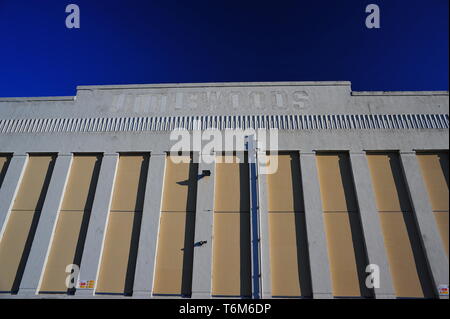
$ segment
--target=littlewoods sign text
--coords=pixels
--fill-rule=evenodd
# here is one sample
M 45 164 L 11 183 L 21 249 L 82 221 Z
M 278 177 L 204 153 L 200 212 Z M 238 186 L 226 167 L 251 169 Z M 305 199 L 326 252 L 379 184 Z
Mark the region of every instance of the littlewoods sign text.
M 113 99 L 112 103 L 113 107 L 112 111 L 116 110 L 119 111 L 131 106 L 134 112 L 147 112 L 154 111 L 161 112 L 183 110 L 209 110 L 214 111 L 222 108 L 228 110 L 232 109 L 249 108 L 255 111 L 268 109 L 293 110 L 300 110 L 308 107 L 309 97 L 305 91 L 298 91 L 288 92 L 284 90 L 274 90 L 270 91 L 256 90 L 246 91 L 242 90 L 236 91 L 215 90 L 187 91 L 182 92 L 178 91 L 164 93 L 160 92 L 156 93 L 137 93 L 137 92 L 113 95 Z

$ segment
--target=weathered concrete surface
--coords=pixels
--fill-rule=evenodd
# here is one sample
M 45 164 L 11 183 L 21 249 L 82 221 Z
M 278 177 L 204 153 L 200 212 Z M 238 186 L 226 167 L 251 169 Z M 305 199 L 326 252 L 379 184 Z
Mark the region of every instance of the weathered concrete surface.
M 449 92 L 352 92 L 350 82 L 269 82 L 265 83 L 213 83 L 107 86 L 79 86 L 75 97 L 0 98 L 0 121 L 14 119 L 96 118 L 101 117 L 221 115 L 304 115 L 419 114 L 449 114 Z M 29 152 L 55 152 L 61 154 L 70 154 L 74 152 L 99 152 L 104 154 L 81 266 L 80 278 L 84 280 L 96 279 L 119 152 L 151 152 L 150 171 L 142 224 L 134 289 L 136 298 L 151 298 L 157 232 L 159 225 L 159 211 L 165 153 L 174 145 L 169 132 L 146 131 L 142 132 L 116 132 L 94 133 L 79 132 L 57 133 L 30 133 L 0 134 L 0 153 L 14 153 L 0 192 L 0 226 L 4 225 Z M 369 261 L 378 264 L 384 269 L 388 267 L 378 221 L 364 151 L 398 151 L 406 155 L 416 150 L 449 150 L 449 129 L 338 129 L 318 130 L 279 130 L 279 150 L 300 151 L 314 298 L 332 298 L 319 190 L 314 155 L 316 151 L 350 151 L 351 160 Z M 210 298 L 212 245 L 212 206 L 214 194 L 214 165 L 200 164 L 199 169 L 211 169 L 211 176 L 199 181 L 198 191 L 195 241 L 207 240 L 208 244 L 194 251 L 192 298 Z M 420 172 L 409 157 L 402 156 L 406 166 L 406 175 L 431 269 L 437 285 L 448 281 L 448 260 L 443 257 L 432 214 L 427 214 L 429 203 L 423 188 Z M 264 179 L 259 178 L 261 245 L 262 294 L 266 299 L 271 297 L 266 211 Z M 34 289 L 41 275 L 42 266 L 28 271 L 22 287 L 30 288 L 26 295 L 1 295 L 2 298 L 48 298 L 49 296 L 36 296 Z M 393 298 L 390 275 L 383 271 L 381 288 L 375 292 L 377 298 Z M 77 290 L 76 296 L 50 296 L 54 298 L 121 298 L 94 295 L 94 290 Z M 49 235 L 46 230 L 44 236 L 36 241 L 36 251 L 46 251 Z M 40 229 L 49 230 L 57 212 L 53 215 L 49 214 Z M 63 170 L 54 179 L 63 180 Z M 42 261 L 38 258 L 33 261 L 41 266 Z

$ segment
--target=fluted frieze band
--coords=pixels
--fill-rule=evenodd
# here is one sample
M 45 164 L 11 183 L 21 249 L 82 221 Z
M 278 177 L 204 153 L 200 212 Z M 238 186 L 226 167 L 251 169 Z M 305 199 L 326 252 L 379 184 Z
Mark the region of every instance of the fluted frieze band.
M 131 117 L 89 118 L 52 118 L 30 119 L 0 119 L 0 134 L 19 133 L 38 133 L 119 132 L 170 131 L 178 129 L 199 130 L 216 129 L 220 130 L 231 129 L 268 129 L 291 130 L 368 130 L 439 129 L 449 129 L 449 114 L 399 114 L 379 115 L 375 114 L 353 115 L 346 115 L 277 115 L 213 116 L 182 116 L 160 117 Z

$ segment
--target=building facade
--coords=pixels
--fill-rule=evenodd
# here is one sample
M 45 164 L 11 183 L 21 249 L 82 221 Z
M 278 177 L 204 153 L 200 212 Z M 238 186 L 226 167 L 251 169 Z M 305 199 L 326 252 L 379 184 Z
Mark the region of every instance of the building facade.
M 449 92 L 352 92 L 350 82 L 275 82 L 97 86 L 79 86 L 75 97 L 0 98 L 0 298 L 369 298 L 448 298 L 449 262 L 449 201 L 448 196 L 449 164 Z

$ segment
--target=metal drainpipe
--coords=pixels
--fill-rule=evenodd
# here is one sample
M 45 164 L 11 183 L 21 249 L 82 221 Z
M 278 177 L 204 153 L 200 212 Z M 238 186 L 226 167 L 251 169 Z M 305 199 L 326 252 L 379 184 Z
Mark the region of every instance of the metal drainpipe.
M 260 299 L 260 282 L 261 278 L 260 269 L 260 236 L 258 216 L 259 207 L 258 188 L 258 178 L 257 161 L 256 142 L 254 136 L 246 136 L 246 149 L 248 152 L 248 157 L 250 172 L 250 184 L 251 206 L 251 243 L 252 265 L 252 295 L 253 299 Z

